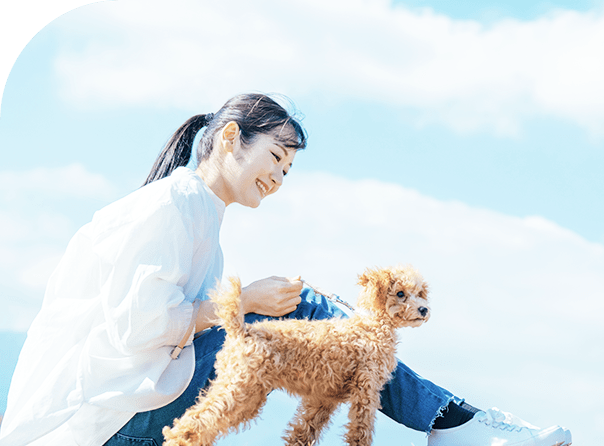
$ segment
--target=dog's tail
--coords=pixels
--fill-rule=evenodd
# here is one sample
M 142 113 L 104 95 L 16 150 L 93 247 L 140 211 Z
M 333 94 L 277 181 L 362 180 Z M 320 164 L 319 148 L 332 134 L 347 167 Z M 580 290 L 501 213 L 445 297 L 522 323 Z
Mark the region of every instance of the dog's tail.
M 226 286 L 221 286 L 210 294 L 210 298 L 216 305 L 215 310 L 215 314 L 219 320 L 220 325 L 224 328 L 227 333 L 232 335 L 241 336 L 244 334 L 244 315 L 240 297 L 241 293 L 241 283 L 238 277 L 231 277 L 227 280 L 230 282 L 230 287 Z

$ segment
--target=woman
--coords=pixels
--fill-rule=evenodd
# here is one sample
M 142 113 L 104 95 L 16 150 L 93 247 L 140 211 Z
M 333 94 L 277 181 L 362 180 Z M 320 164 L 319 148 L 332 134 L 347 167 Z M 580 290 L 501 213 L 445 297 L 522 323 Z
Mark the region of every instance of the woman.
M 93 220 L 76 233 L 49 282 L 42 309 L 31 326 L 14 375 L 0 438 L 0 445 L 161 445 L 161 429 L 185 412 L 211 377 L 214 359 L 225 335 L 213 325 L 213 307 L 205 295 L 222 276 L 223 259 L 219 243 L 219 231 L 225 208 L 233 202 L 256 208 L 264 197 L 278 191 L 299 150 L 306 146 L 305 130 L 276 101 L 260 93 L 233 97 L 215 114 L 194 116 L 178 129 L 159 156 L 143 187 L 94 214 Z M 496 410 L 481 412 L 399 363 L 392 380 L 382 392 L 382 412 L 408 427 L 430 433 L 429 445 L 488 445 L 492 438 L 503 438 L 516 445 L 551 445 L 570 442 L 570 434 L 558 427 L 543 431 L 515 425 L 523 422 Z M 303 287 L 299 278 L 270 277 L 245 286 L 241 297 L 249 321 L 267 317 L 323 318 L 343 315 L 335 306 Z M 198 166 L 195 171 L 187 169 L 195 136 L 205 126 L 197 151 Z

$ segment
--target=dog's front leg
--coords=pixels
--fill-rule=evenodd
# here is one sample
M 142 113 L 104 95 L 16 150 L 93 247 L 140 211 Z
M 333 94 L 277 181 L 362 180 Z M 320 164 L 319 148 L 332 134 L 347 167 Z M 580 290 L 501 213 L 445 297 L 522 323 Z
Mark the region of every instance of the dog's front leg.
M 349 421 L 345 438 L 348 445 L 353 446 L 368 446 L 372 444 L 376 411 L 380 407 L 379 394 L 381 387 L 374 381 L 375 377 L 370 371 L 359 373 L 356 390 L 351 395 L 350 400 Z

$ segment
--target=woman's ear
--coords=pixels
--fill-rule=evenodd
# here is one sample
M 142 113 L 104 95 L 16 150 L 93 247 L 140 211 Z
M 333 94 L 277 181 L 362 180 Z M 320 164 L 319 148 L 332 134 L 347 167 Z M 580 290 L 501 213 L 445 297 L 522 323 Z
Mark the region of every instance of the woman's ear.
M 220 140 L 221 144 L 228 152 L 232 152 L 234 148 L 235 144 L 239 142 L 240 134 L 240 129 L 238 124 L 234 121 L 229 121 L 223 128 L 220 133 Z

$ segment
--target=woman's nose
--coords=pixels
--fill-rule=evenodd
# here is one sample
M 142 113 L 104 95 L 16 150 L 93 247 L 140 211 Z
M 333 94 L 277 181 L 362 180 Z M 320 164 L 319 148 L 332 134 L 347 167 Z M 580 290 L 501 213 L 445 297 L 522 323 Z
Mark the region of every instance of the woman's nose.
M 284 175 L 281 169 L 279 168 L 280 169 L 275 169 L 271 174 L 271 179 L 279 188 L 282 184 Z

